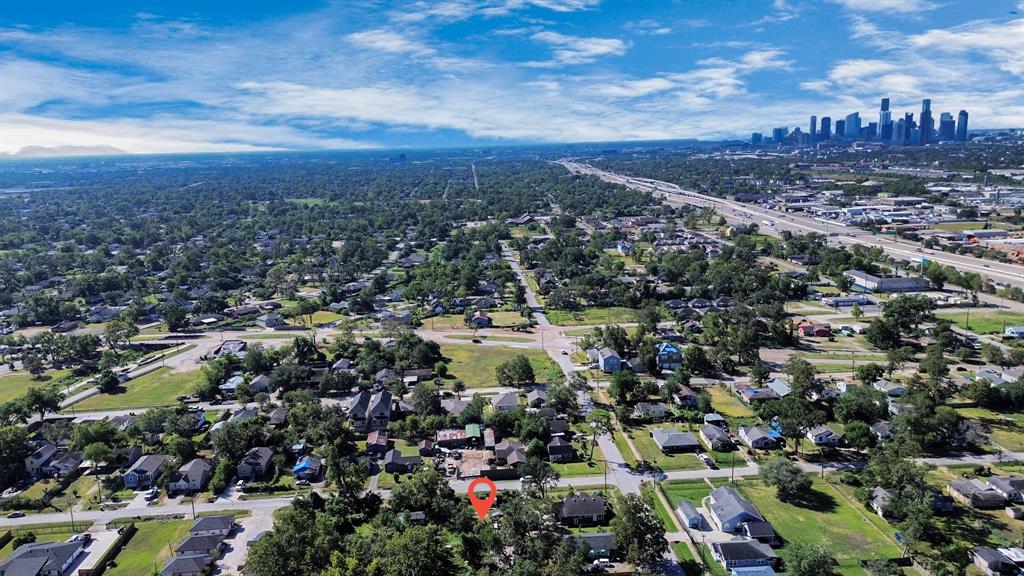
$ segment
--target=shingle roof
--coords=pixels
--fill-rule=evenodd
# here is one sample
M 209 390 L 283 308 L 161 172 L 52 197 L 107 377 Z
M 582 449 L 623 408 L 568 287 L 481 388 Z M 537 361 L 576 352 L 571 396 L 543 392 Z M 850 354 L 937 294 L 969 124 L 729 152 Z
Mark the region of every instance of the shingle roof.
M 690 433 L 659 428 L 652 431 L 652 435 L 654 440 L 662 449 L 667 448 L 694 447 L 698 447 L 700 442 Z
M 231 516 L 219 516 L 201 517 L 196 519 L 190 528 L 190 532 L 196 532 L 229 530 L 233 528 L 235 519 Z
M 733 489 L 729 487 L 720 487 L 711 492 L 712 504 L 712 508 L 715 514 L 719 519 L 726 520 L 744 514 L 763 521 L 764 519 L 755 507 L 741 496 Z
M 579 494 L 575 494 L 567 497 L 562 501 L 559 514 L 560 518 L 572 517 L 601 515 L 605 513 L 605 499 L 601 496 L 591 496 Z

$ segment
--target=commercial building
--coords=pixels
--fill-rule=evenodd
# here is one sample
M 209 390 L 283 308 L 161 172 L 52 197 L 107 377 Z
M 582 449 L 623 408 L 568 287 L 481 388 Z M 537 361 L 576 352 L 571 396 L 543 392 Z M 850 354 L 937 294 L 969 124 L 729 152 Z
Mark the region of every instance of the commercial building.
M 855 288 L 866 291 L 887 293 L 900 292 L 910 292 L 925 291 L 931 288 L 931 283 L 926 279 L 918 277 L 880 277 L 860 271 L 846 271 L 844 275 L 852 279 Z

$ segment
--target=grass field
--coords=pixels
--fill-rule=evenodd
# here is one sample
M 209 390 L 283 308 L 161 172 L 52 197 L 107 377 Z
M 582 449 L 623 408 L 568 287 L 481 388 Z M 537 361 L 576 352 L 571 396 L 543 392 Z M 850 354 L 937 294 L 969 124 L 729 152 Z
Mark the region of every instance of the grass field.
M 483 341 L 505 342 L 520 343 L 533 342 L 533 338 L 518 336 L 512 336 L 496 335 L 492 336 L 486 335 L 481 335 L 475 336 L 467 334 L 454 334 L 445 337 L 453 339 L 470 341 L 476 339 Z
M 883 522 L 876 524 L 868 516 L 875 516 L 858 504 L 852 503 L 834 487 L 815 477 L 812 489 L 805 502 L 798 505 L 778 501 L 774 488 L 766 487 L 757 481 L 740 482 L 737 487 L 775 528 L 781 538 L 789 543 L 804 542 L 822 545 L 838 559 L 840 574 L 861 576 L 865 572 L 857 565 L 860 560 L 876 558 L 891 558 L 900 556 L 901 550 L 893 539 L 894 530 Z
M 980 222 L 948 222 L 936 224 L 931 228 L 934 230 L 940 230 L 950 232 L 962 232 L 968 230 L 977 230 L 983 228 L 984 224 Z M 1004 223 L 994 222 L 990 222 L 990 229 L 1006 229 L 1011 228 Z
M 515 226 L 510 228 L 510 233 L 513 238 L 522 238 L 520 237 L 530 238 L 541 235 L 545 233 L 543 226 L 537 226 L 537 230 L 531 230 L 528 225 L 526 226 Z
M 654 486 L 651 484 L 645 484 L 641 486 L 641 493 L 661 521 L 666 531 L 670 533 L 678 531 L 673 520 L 673 513 L 665 508 L 661 501 L 656 495 Z
M 122 385 L 123 391 L 115 394 L 97 394 L 75 405 L 75 410 L 103 410 L 159 406 L 173 403 L 178 395 L 191 394 L 194 386 L 202 377 L 200 371 L 172 372 L 172 368 L 161 368 Z
M 679 503 L 684 499 L 699 507 L 703 499 L 709 495 L 712 489 L 704 480 L 676 480 L 672 481 L 661 482 L 661 487 L 663 492 L 673 508 L 678 507 Z
M 340 314 L 330 311 L 320 310 L 313 313 L 312 318 L 313 325 L 322 324 L 330 322 L 335 322 L 347 318 L 345 315 Z M 290 319 L 290 323 L 296 325 L 309 326 L 306 315 L 296 316 Z
M 616 447 L 619 451 L 627 465 L 636 467 L 637 461 L 626 440 L 625 436 L 621 430 L 616 429 L 613 434 L 613 440 Z
M 561 376 L 560 369 L 542 349 L 518 349 L 495 347 L 483 347 L 475 345 L 463 345 L 441 344 L 441 353 L 449 362 L 449 374 L 462 380 L 468 389 L 491 387 L 496 386 L 495 367 L 517 355 L 524 355 L 529 359 L 534 370 L 537 381 L 542 382 Z
M 664 454 L 659 448 L 650 434 L 655 428 L 665 428 L 673 430 L 686 431 L 686 427 L 665 423 L 633 428 L 630 432 L 630 436 L 644 460 L 663 470 L 691 470 L 704 469 L 703 465 L 693 453 L 675 454 Z
M 714 411 L 728 418 L 739 418 L 750 417 L 754 415 L 753 411 L 730 392 L 724 388 L 715 386 L 706 388 L 712 399 L 712 404 Z
M 136 523 L 137 532 L 115 559 L 116 566 L 104 573 L 110 576 L 135 576 L 152 573 L 154 568 L 158 570 L 172 553 L 171 547 L 176 545 L 188 531 L 193 520 L 152 520 Z
M 845 360 L 849 361 L 856 360 L 862 362 L 886 362 L 888 357 L 884 354 L 862 353 L 850 352 L 824 352 L 820 353 L 803 353 L 797 355 L 810 361 L 819 360 Z
M 34 378 L 27 372 L 22 371 L 16 372 L 0 377 L 0 397 L 6 400 L 15 398 L 26 393 L 30 388 L 58 381 L 71 375 L 71 370 L 50 370 L 40 375 L 40 378 Z
M 992 442 L 1011 452 L 1024 451 L 1024 414 L 1012 413 L 999 413 L 983 408 L 963 408 L 956 411 L 965 418 L 981 421 L 990 431 L 990 438 Z
M 610 307 L 606 308 L 587 308 L 583 310 L 574 312 L 561 310 L 546 310 L 546 315 L 551 324 L 562 326 L 572 326 L 602 324 L 618 324 L 635 322 L 635 309 L 620 307 Z
M 967 329 L 982 334 L 1001 334 L 1006 326 L 1024 325 L 1024 313 L 1007 311 L 948 311 L 942 310 L 935 313 L 937 317 L 948 319 L 961 328 Z

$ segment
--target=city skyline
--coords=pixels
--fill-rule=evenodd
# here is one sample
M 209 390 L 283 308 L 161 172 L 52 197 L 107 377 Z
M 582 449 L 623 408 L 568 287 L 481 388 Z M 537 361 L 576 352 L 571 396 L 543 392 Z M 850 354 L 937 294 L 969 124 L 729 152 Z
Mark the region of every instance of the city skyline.
M 300 8 L 260 1 L 211 5 L 103 2 L 87 7 L 61 1 L 45 10 L 31 4 L 9 6 L 0 20 L 0 71 L 6 88 L 0 95 L 3 120 L 0 153 L 12 153 L 26 146 L 103 146 L 134 153 L 339 149 L 681 139 L 739 139 L 771 126 L 806 124 L 802 110 L 859 111 L 865 116 L 885 94 L 895 111 L 915 109 L 923 93 L 949 112 L 970 109 L 972 128 L 1003 128 L 1024 126 L 1024 94 L 1019 39 L 1024 33 L 1022 1 L 936 2 L 929 0 L 786 0 L 716 3 L 591 0 L 452 0 L 432 2 L 382 0 L 378 2 L 322 2 Z
M 932 100 L 928 98 L 921 99 L 920 110 L 915 118 L 915 112 L 905 112 L 901 118 L 893 119 L 890 97 L 884 97 L 879 100 L 877 121 L 872 121 L 869 116 L 863 121 L 859 110 L 852 112 L 841 118 L 837 116 L 834 133 L 831 115 L 821 116 L 821 128 L 818 130 L 818 116 L 811 113 L 806 132 L 799 126 L 793 127 L 785 126 L 772 128 L 770 137 L 765 137 L 764 132 L 753 132 L 749 140 L 753 145 L 778 144 L 805 146 L 833 140 L 879 142 L 901 145 L 921 146 L 939 142 L 968 141 L 970 137 L 969 112 L 964 109 L 958 111 L 955 121 L 951 112 L 942 111 L 937 124 L 932 109 Z

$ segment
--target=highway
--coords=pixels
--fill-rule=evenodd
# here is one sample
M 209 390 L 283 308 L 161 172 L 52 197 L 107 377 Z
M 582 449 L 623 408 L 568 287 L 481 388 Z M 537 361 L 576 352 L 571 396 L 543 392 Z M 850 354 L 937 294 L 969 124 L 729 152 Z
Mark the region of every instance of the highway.
M 629 188 L 648 192 L 661 197 L 673 205 L 688 205 L 713 208 L 728 220 L 758 224 L 762 233 L 778 236 L 784 229 L 796 233 L 819 233 L 828 236 L 828 242 L 843 245 L 853 245 L 878 246 L 894 258 L 909 260 L 922 257 L 935 262 L 952 266 L 961 271 L 977 272 L 993 281 L 1024 287 L 1024 267 L 923 248 L 916 243 L 904 242 L 878 236 L 858 228 L 829 223 L 803 216 L 771 210 L 755 205 L 741 203 L 685 190 L 675 184 L 651 179 L 631 177 L 598 169 L 588 164 L 565 160 L 556 162 L 573 173 L 594 175 L 610 183 L 620 184 Z

